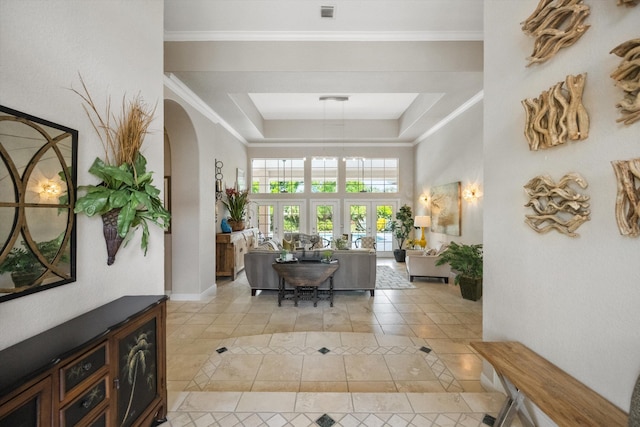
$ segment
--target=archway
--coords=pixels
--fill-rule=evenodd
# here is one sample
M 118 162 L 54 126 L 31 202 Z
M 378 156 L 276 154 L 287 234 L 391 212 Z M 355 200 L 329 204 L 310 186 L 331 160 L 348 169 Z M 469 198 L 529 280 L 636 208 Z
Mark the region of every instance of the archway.
M 171 157 L 171 205 L 172 215 L 170 241 L 171 250 L 169 254 L 172 258 L 164 261 L 169 265 L 171 278 L 170 282 L 172 299 L 192 299 L 203 292 L 203 283 L 200 272 L 200 208 L 199 151 L 197 137 L 194 126 L 189 116 L 183 107 L 175 101 L 165 99 L 164 104 L 165 137 L 169 142 Z

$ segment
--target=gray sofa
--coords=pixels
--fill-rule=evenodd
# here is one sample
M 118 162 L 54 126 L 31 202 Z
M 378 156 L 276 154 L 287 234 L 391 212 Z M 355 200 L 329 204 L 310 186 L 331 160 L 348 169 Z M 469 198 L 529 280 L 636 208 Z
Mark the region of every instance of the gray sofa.
M 340 265 L 334 276 L 334 290 L 370 290 L 370 296 L 374 296 L 376 277 L 376 255 L 375 250 L 359 249 L 361 250 L 333 250 L 333 259 L 337 259 Z M 255 295 L 257 290 L 278 290 L 278 275 L 271 266 L 280 255 L 278 251 L 258 250 L 251 250 L 245 254 L 245 270 L 247 279 L 251 287 L 251 296 Z M 300 251 L 294 251 L 294 257 L 301 259 L 321 259 L 324 249 L 322 250 Z

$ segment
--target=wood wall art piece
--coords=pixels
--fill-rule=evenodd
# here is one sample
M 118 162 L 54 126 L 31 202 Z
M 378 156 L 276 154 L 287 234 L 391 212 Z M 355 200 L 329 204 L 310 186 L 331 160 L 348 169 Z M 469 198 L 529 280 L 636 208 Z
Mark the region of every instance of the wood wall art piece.
M 622 5 L 627 6 L 636 6 L 637 4 L 637 0 L 618 0 L 617 5 L 620 6 Z
M 456 236 L 460 236 L 461 224 L 461 182 L 455 182 L 448 184 L 432 187 L 429 199 L 430 200 L 431 216 L 432 220 L 431 225 L 431 231 L 433 232 Z
M 628 125 L 640 120 L 640 38 L 636 38 L 622 43 L 610 51 L 623 59 L 615 71 L 610 76 L 616 81 L 615 85 L 624 91 L 624 99 L 615 106 L 620 109 L 621 117 L 615 121 Z
M 640 236 L 640 158 L 623 161 L 611 161 L 616 175 L 617 181 L 616 214 L 616 219 L 620 233 L 625 236 L 637 237 Z
M 535 214 L 526 215 L 525 223 L 538 233 L 545 233 L 551 230 L 555 230 L 573 238 L 579 235 L 575 232 L 578 227 L 590 219 L 589 196 L 580 193 L 575 188 L 585 189 L 588 185 L 585 179 L 579 173 L 567 173 L 557 184 L 547 175 L 540 175 L 530 180 L 524 187 L 530 201 L 524 207 L 531 207 Z
M 529 62 L 527 66 L 536 63 L 543 63 L 552 57 L 562 48 L 573 45 L 588 29 L 591 25 L 585 25 L 584 20 L 590 15 L 590 6 L 583 4 L 583 0 L 541 0 L 532 14 L 520 25 L 524 33 L 535 38 L 533 53 L 527 58 Z
M 564 143 L 568 140 L 583 140 L 587 138 L 589 133 L 589 116 L 582 102 L 587 73 L 577 75 L 568 75 L 564 82 L 559 82 L 536 98 L 529 98 L 521 101 L 526 113 L 526 118 L 524 134 L 529 144 L 530 150 L 535 151 L 550 148 Z

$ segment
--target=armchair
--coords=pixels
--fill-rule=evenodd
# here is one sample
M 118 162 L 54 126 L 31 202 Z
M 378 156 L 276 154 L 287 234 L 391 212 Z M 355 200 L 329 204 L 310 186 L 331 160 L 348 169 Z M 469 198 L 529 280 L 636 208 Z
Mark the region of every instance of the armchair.
M 407 250 L 405 263 L 409 276 L 410 283 L 414 281 L 414 277 L 431 277 L 444 279 L 445 284 L 449 282 L 449 278 L 452 274 L 450 266 L 447 264 L 440 266 L 435 265 L 438 259 L 438 255 L 425 255 L 423 251 Z

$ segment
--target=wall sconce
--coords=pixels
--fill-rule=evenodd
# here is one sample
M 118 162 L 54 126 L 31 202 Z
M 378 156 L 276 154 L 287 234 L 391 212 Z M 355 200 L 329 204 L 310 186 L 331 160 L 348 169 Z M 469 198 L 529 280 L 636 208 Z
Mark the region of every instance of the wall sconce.
M 424 231 L 426 227 L 430 227 L 431 223 L 431 219 L 430 216 L 416 216 L 414 219 L 414 227 L 419 228 L 421 228 L 422 233 L 421 238 L 419 242 L 419 244 L 422 248 L 423 249 L 426 247 L 427 243 L 425 237 L 425 231 Z
M 465 201 L 470 202 L 475 202 L 478 198 L 482 196 L 482 194 L 476 185 L 468 185 L 463 191 L 462 195 Z
M 223 162 L 215 159 L 215 184 L 216 200 L 221 200 L 224 191 L 223 184 L 223 176 L 222 172 Z

